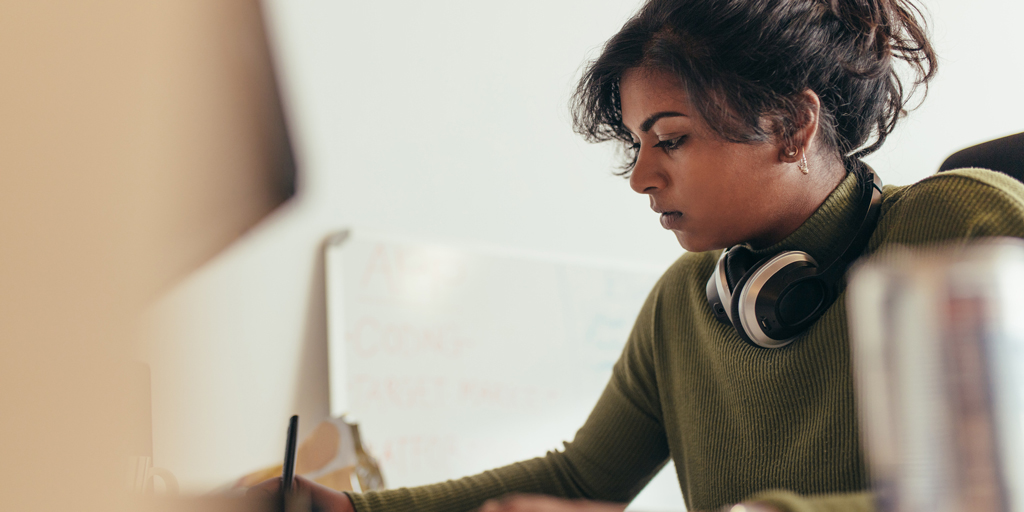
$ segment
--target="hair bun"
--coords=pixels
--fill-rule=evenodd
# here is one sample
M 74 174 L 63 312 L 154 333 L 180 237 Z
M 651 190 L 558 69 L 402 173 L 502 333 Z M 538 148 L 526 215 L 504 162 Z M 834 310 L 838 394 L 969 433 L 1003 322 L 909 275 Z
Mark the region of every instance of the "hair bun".
M 918 87 L 923 85 L 927 92 L 927 83 L 937 71 L 937 63 L 933 49 L 928 39 L 923 14 L 919 8 L 908 0 L 827 0 L 830 13 L 849 30 L 852 40 L 853 51 L 843 63 L 844 69 L 855 77 L 863 79 L 886 78 L 888 98 L 884 105 L 884 114 L 875 127 L 880 136 L 874 144 L 858 152 L 855 156 L 861 156 L 877 149 L 885 139 L 885 135 L 892 131 L 898 119 L 906 114 L 906 106 Z M 900 77 L 892 68 L 893 59 L 904 62 L 910 68 L 914 80 L 908 91 Z

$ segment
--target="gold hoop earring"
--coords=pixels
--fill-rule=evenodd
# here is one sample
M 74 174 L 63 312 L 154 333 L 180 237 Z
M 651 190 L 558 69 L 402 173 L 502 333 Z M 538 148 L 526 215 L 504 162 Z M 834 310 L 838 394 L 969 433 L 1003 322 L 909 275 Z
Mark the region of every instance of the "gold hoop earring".
M 809 170 L 808 163 L 806 158 L 806 154 L 802 154 L 800 162 L 799 161 L 798 165 L 799 170 L 805 175 L 809 174 Z

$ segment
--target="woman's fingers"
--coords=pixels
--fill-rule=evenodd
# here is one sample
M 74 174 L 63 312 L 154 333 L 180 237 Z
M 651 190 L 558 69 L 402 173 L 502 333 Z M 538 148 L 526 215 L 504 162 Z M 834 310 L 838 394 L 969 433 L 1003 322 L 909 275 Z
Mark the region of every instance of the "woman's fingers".
M 302 477 L 295 476 L 295 487 L 300 492 L 308 492 L 310 496 L 312 504 L 319 510 L 325 512 L 354 512 L 354 508 L 349 497 L 345 493 L 337 491 Z
M 293 491 L 300 494 L 305 493 L 309 495 L 311 503 L 319 510 L 325 512 L 355 512 L 351 502 L 346 494 L 331 489 L 299 476 L 295 476 Z M 273 499 L 277 496 L 281 489 L 282 477 L 276 477 L 260 483 L 250 488 L 247 492 L 247 496 L 268 500 Z
M 246 491 L 246 495 L 252 497 L 263 499 L 272 499 L 280 490 L 282 479 L 281 477 L 276 477 L 264 481 L 251 487 Z

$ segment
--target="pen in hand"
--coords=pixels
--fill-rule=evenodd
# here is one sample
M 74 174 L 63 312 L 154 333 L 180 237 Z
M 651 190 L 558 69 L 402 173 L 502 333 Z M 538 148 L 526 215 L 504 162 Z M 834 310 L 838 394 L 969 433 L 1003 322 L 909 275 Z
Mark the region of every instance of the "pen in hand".
M 296 458 L 296 452 L 298 421 L 298 415 L 293 415 L 290 419 L 287 434 L 285 453 L 282 472 L 282 494 L 286 496 L 290 494 L 293 489 Z

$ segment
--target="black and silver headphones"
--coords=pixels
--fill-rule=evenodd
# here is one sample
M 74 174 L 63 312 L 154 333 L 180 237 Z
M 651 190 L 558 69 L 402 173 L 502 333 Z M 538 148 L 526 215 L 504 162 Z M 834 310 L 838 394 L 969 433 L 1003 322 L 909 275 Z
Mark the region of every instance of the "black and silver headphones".
M 838 257 L 821 268 L 813 257 L 803 251 L 787 251 L 757 261 L 749 248 L 739 245 L 725 250 L 718 260 L 715 271 L 709 279 L 706 290 L 708 301 L 715 316 L 721 322 L 734 326 L 740 337 L 749 344 L 761 348 L 779 348 L 787 345 L 817 320 L 841 294 L 845 270 L 864 250 L 877 222 L 881 203 L 881 182 L 871 168 L 860 162 L 856 163 L 864 169 L 858 170 L 860 175 L 864 215 L 858 230 Z

